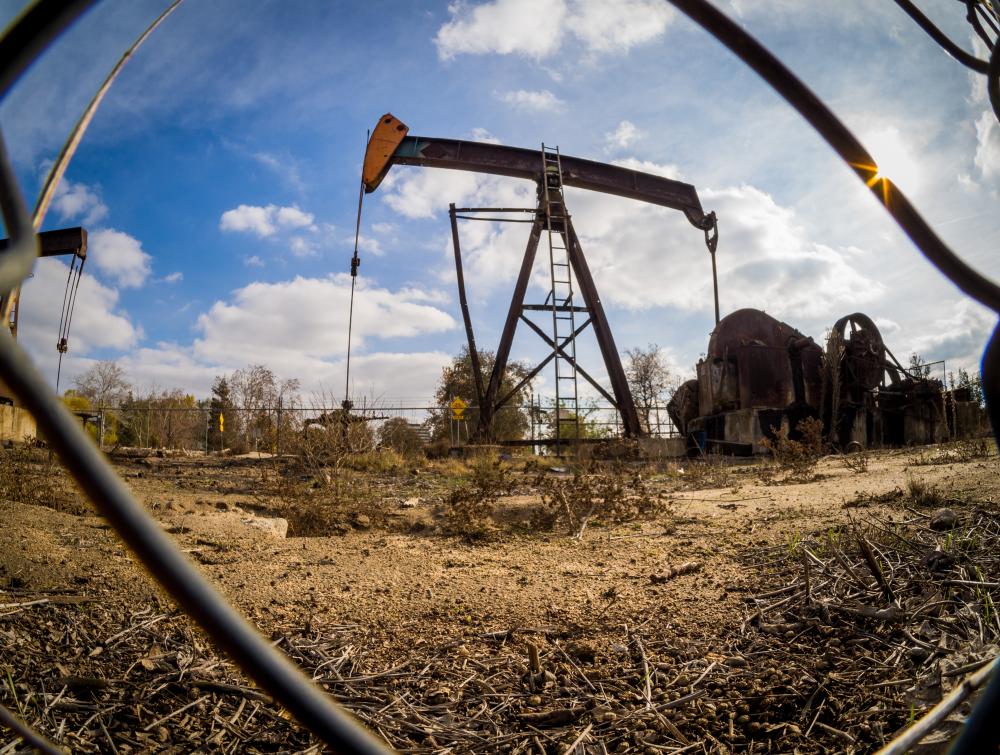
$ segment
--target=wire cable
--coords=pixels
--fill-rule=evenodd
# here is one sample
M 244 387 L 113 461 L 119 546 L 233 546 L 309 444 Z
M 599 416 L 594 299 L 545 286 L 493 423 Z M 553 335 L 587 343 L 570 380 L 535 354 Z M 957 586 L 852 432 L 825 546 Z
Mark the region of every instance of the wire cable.
M 961 48 L 953 41 L 909 0 L 895 0 L 896 4 L 905 12 L 936 42 L 955 60 L 975 71 L 981 73 L 986 73 L 989 66 L 988 61 L 982 60 L 970 54 Z
M 38 0 L 23 10 L 15 20 L 5 29 L 0 42 L 0 60 L 3 64 L 0 68 L 0 98 L 5 97 L 13 85 L 27 69 L 57 37 L 88 9 L 95 4 L 97 0 Z
M 61 368 L 64 356 L 68 351 L 68 343 L 77 296 L 82 276 L 85 259 L 74 255 L 71 261 L 64 297 L 56 347 L 59 354 L 55 387 L 56 394 L 58 397 L 61 375 Z
M 25 722 L 19 718 L 11 711 L 0 703 L 0 723 L 22 738 L 25 744 L 46 755 L 64 755 L 65 751 L 53 743 Z
M 245 621 L 196 569 L 133 496 L 72 415 L 59 400 L 6 328 L 0 328 L 0 375 L 32 415 L 66 467 L 94 505 L 153 576 L 231 658 L 288 711 L 335 752 L 388 753 L 387 746 L 347 714 Z M 0 92 L 6 91 L 23 71 L 62 30 L 91 3 L 39 0 L 0 39 L 0 67 Z M 7 281 L 18 284 L 27 276 L 38 253 L 38 241 L 4 146 L 0 137 L 0 209 L 11 241 L 0 257 L 0 292 L 8 292 Z
M 360 264 L 360 259 L 358 253 L 363 200 L 365 192 L 364 180 L 362 176 L 358 202 L 353 256 L 351 260 L 350 272 L 351 278 L 351 290 L 350 295 L 345 374 L 345 392 L 342 406 L 343 410 L 349 410 L 352 405 L 350 398 L 350 365 L 354 300 L 358 268 Z M 370 130 L 366 134 L 365 145 L 367 151 L 367 145 L 370 138 Z
M 927 259 L 969 296 L 996 312 L 1000 312 L 1000 287 L 969 266 L 944 243 L 891 180 L 880 173 L 878 165 L 869 152 L 825 104 L 779 60 L 753 37 L 705 0 L 668 0 L 727 47 L 772 86 L 824 139 L 853 170 L 879 200 Z

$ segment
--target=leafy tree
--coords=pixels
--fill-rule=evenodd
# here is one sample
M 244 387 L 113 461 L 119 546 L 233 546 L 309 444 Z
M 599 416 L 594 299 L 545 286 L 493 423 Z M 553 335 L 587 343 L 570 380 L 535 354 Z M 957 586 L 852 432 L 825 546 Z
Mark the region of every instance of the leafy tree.
M 970 400 L 977 402 L 981 406 L 985 406 L 985 401 L 982 383 L 982 376 L 978 373 L 971 373 L 964 369 L 960 368 L 958 372 L 958 378 L 957 382 L 953 373 L 949 373 L 949 382 L 952 390 L 963 389 L 969 392 Z
M 670 369 L 664 361 L 662 352 L 658 344 L 650 343 L 645 349 L 637 348 L 626 350 L 627 362 L 625 366 L 626 378 L 630 388 L 643 429 L 648 433 L 652 425 L 652 417 L 656 404 L 666 400 L 666 395 L 674 387 L 676 380 Z
M 116 407 L 127 397 L 131 389 L 125 372 L 115 361 L 105 360 L 96 363 L 81 375 L 75 378 L 74 383 L 78 394 L 87 398 L 95 408 Z
M 578 415 L 566 409 L 558 411 L 554 409 L 549 412 L 548 423 L 550 430 L 550 437 L 557 438 L 561 440 L 590 439 L 609 437 L 609 430 L 592 420 L 588 420 L 583 410 Z M 561 416 L 563 421 L 557 421 L 557 416 Z
M 931 369 L 920 354 L 912 353 L 910 357 L 908 370 L 910 374 L 919 379 L 925 379 L 929 377 Z
M 225 376 L 217 376 L 212 387 L 212 397 L 209 403 L 209 421 L 208 444 L 210 450 L 216 450 L 233 447 L 236 439 L 239 435 L 239 417 L 234 410 L 229 383 Z M 219 425 L 220 414 L 223 418 L 223 430 L 220 434 Z
M 479 420 L 479 409 L 475 406 L 476 394 L 470 354 L 467 346 L 463 346 L 459 354 L 453 358 L 452 363 L 443 369 L 441 379 L 435 393 L 435 404 L 440 408 L 431 412 L 431 417 L 428 422 L 433 440 L 449 439 L 450 434 L 451 411 L 448 404 L 457 396 L 470 404 L 464 415 L 471 433 L 475 431 Z M 523 438 L 529 426 L 529 416 L 519 407 L 525 390 L 521 389 L 494 415 L 492 433 L 494 440 L 510 440 Z M 498 398 L 505 396 L 530 372 L 528 366 L 518 362 L 508 362 L 498 393 Z M 495 352 L 479 350 L 479 359 L 483 374 L 483 384 L 485 390 L 495 362 Z
M 379 429 L 378 433 L 379 447 L 390 448 L 404 455 L 412 455 L 417 453 L 424 445 L 422 438 L 416 429 L 405 419 L 401 417 L 397 417 L 387 420 Z
M 73 411 L 88 411 L 92 409 L 92 405 L 90 399 L 85 396 L 80 394 L 76 389 L 69 389 L 63 394 L 62 401 L 66 407 Z

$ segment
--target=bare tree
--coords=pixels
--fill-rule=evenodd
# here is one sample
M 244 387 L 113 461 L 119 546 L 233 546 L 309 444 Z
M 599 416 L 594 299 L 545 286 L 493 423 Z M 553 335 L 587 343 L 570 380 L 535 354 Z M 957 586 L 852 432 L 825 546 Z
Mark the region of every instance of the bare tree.
M 74 380 L 77 392 L 88 399 L 94 407 L 108 407 L 117 406 L 129 395 L 131 388 L 124 370 L 115 361 L 107 360 L 98 362 Z
M 229 379 L 232 401 L 240 415 L 244 446 L 249 449 L 255 447 L 251 440 L 262 442 L 269 446 L 274 444 L 278 428 L 278 408 L 291 408 L 297 398 L 299 383 L 298 379 L 279 380 L 270 369 L 262 365 L 249 365 L 248 367 L 235 371 Z
M 625 351 L 628 360 L 625 369 L 627 379 L 644 430 L 650 432 L 651 418 L 655 405 L 664 398 L 676 381 L 675 377 L 664 361 L 662 352 L 657 344 L 651 343 L 644 349 L 638 347 Z

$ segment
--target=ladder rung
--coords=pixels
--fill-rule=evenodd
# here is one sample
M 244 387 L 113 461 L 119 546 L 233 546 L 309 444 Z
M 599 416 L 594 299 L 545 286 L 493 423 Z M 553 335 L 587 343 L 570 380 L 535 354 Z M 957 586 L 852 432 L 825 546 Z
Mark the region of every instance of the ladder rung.
M 547 304 L 535 305 L 523 305 L 522 310 L 533 311 L 550 312 L 554 309 L 558 312 L 569 311 L 585 313 L 590 311 L 587 307 L 579 306 L 556 305 L 554 308 L 551 304 L 545 303 Z

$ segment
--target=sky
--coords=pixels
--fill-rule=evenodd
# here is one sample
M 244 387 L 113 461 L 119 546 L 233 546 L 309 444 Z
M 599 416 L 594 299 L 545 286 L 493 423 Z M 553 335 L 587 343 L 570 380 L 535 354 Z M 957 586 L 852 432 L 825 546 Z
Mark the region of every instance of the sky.
M 563 154 L 616 163 L 689 182 L 719 219 L 718 267 L 722 315 L 742 307 L 760 308 L 820 341 L 836 319 L 859 310 L 873 317 L 896 356 L 946 360 L 949 369 L 976 368 L 995 316 L 962 295 L 922 257 L 858 180 L 792 109 L 729 52 L 662 0 L 505 0 L 440 2 L 378 2 L 186 0 L 132 58 L 105 99 L 59 189 L 43 228 L 86 226 L 91 242 L 59 389 L 99 360 L 116 359 L 139 391 L 177 388 L 206 397 L 216 376 L 261 363 L 283 378 L 298 378 L 306 395 L 339 403 L 344 393 L 350 260 L 366 130 L 391 111 L 417 135 L 472 139 L 533 148 L 558 145 Z M 783 59 L 854 131 L 940 234 L 963 258 L 994 279 L 1000 278 L 1000 127 L 990 113 L 983 80 L 948 57 L 893 4 L 853 0 L 716 0 L 720 7 Z M 532 206 L 534 185 L 517 179 L 398 166 L 365 202 L 361 225 L 361 265 L 355 302 L 350 391 L 355 400 L 429 404 L 442 369 L 465 343 L 455 279 L 447 206 Z M 655 343 L 679 377 L 691 374 L 714 326 L 710 264 L 702 235 L 677 211 L 569 188 L 566 200 L 621 352 Z M 168 0 L 104 0 L 72 27 L 0 102 L 0 125 L 30 206 L 73 123 L 122 52 L 165 7 Z M 460 231 L 476 342 L 495 349 L 528 233 L 524 224 L 463 223 Z M 54 383 L 57 329 L 67 270 L 65 260 L 40 260 L 23 290 L 19 339 Z M 954 0 L 923 0 L 920 7 L 966 48 L 982 53 Z M 541 341 L 521 327 L 511 357 L 535 362 L 547 353 Z M 547 290 L 543 246 L 527 299 L 541 303 Z M 591 332 L 577 348 L 584 366 L 604 377 Z M 0 0 L 0 17 L 6 25 L 22 5 Z M 535 389 L 550 392 L 553 377 L 543 372 Z

